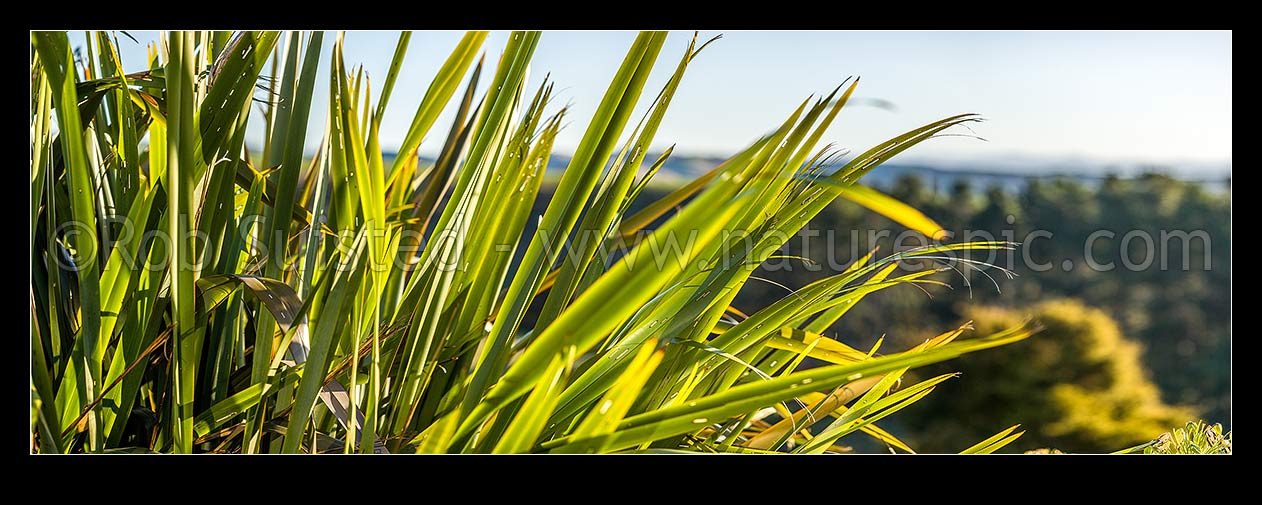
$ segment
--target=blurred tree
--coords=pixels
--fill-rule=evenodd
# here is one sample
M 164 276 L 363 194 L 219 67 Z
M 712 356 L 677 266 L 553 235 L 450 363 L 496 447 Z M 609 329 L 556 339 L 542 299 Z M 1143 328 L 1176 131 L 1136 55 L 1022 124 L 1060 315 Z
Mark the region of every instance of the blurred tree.
M 964 378 L 940 386 L 938 391 L 907 410 L 903 420 L 916 432 L 909 441 L 917 450 L 929 452 L 958 451 L 961 440 L 982 440 L 998 429 L 1020 423 L 1027 432 L 1011 449 L 1018 451 L 1049 447 L 1069 452 L 1108 452 L 1145 442 L 1195 416 L 1193 409 L 1168 405 L 1162 402 L 1158 388 L 1148 379 L 1141 361 L 1141 345 L 1123 336 L 1115 322 L 1103 311 L 1085 306 L 1078 300 L 1064 299 L 1042 302 L 1032 308 L 1032 314 L 1046 329 L 1034 338 L 991 353 L 967 355 L 946 365 L 962 373 Z M 979 306 L 965 309 L 966 316 L 973 320 L 979 334 L 986 334 L 1024 319 L 1023 312 L 1004 308 Z
M 969 225 L 969 220 L 977 211 L 976 196 L 969 180 L 961 178 L 952 183 L 948 199 L 942 214 L 934 214 L 942 225 L 950 230 L 958 230 L 963 229 Z M 926 212 L 931 210 L 922 210 Z

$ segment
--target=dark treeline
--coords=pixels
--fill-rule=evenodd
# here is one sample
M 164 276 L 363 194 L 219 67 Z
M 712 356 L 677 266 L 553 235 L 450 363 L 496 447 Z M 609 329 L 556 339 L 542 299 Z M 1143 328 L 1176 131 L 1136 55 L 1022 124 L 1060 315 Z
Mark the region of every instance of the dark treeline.
M 945 242 L 989 239 L 1012 240 L 1023 243 L 1012 255 L 974 255 L 970 258 L 1009 268 L 1017 275 L 1010 279 L 994 268 L 981 273 L 956 263 L 957 270 L 936 275 L 953 288 L 901 286 L 867 297 L 833 327 L 830 336 L 864 350 L 884 335 L 887 350 L 903 349 L 972 319 L 980 331 L 995 327 L 995 321 L 981 321 L 988 313 L 996 319 L 1032 316 L 1050 318 L 1050 330 L 1030 341 L 1046 340 L 1063 353 L 1110 353 L 1117 363 L 1074 363 L 1084 373 L 1045 380 L 1034 391 L 995 391 L 994 381 L 1005 381 L 1004 374 L 1054 365 L 1020 362 L 1034 358 L 1029 349 L 987 351 L 1003 366 L 963 359 L 922 372 L 964 371 L 963 378 L 945 383 L 929 400 L 881 423 L 928 451 L 957 451 L 1009 425 L 998 425 L 1014 418 L 1031 431 L 1018 449 L 1057 445 L 1066 450 L 1116 450 L 1127 438 L 1115 433 L 1125 427 L 1171 422 L 1171 412 L 1188 413 L 1230 427 L 1230 192 L 1153 173 L 1126 179 L 1113 177 L 1089 184 L 1068 178 L 1030 179 L 1019 192 L 997 187 L 973 187 L 964 178 L 942 191 L 915 175 L 902 176 L 882 190 L 920 210 L 953 233 Z M 815 280 L 836 272 L 877 245 L 881 255 L 925 243 L 924 237 L 862 207 L 840 199 L 783 248 L 785 258 L 768 261 L 754 274 L 763 280 L 749 283 L 735 301 L 736 308 L 762 307 Z M 1073 408 L 1152 410 L 1144 420 L 1119 420 L 1087 434 L 1051 436 L 1031 424 L 1063 425 L 1070 412 L 1045 414 L 1015 404 L 1006 412 L 998 412 L 1008 392 L 1042 409 L 1054 403 L 1052 385 L 1048 380 L 1073 383 L 1096 381 L 1136 383 L 1134 387 L 1109 384 L 1109 395 L 1141 397 L 1150 380 L 1159 388 L 1151 408 L 1138 404 L 1126 407 L 1094 401 Z M 651 185 L 639 198 L 632 209 L 662 197 L 670 188 Z M 962 404 L 985 409 L 993 415 L 941 412 Z M 942 419 L 975 419 L 975 425 L 945 430 Z M 1099 375 L 1099 368 L 1135 366 L 1136 370 Z M 1075 298 L 1049 308 L 1039 302 Z M 1060 345 L 1073 339 L 1090 341 L 1086 344 Z M 1157 433 L 1131 434 L 1140 441 Z M 1093 412 L 1092 418 L 1109 419 L 1103 412 Z M 814 265 L 793 256 L 812 258 Z
M 1032 180 L 1019 192 L 973 187 L 959 180 L 947 191 L 934 191 L 923 179 L 907 175 L 883 190 L 936 219 L 954 235 L 950 241 L 996 238 L 1024 242 L 1012 256 L 973 257 L 1009 268 L 1018 276 L 1010 280 L 994 269 L 988 271 L 995 281 L 958 264 L 969 283 L 954 273 L 943 274 L 955 289 L 926 287 L 928 294 L 907 285 L 868 298 L 832 328 L 840 339 L 858 346 L 869 345 L 882 334 L 895 349 L 910 345 L 969 319 L 981 318 L 968 307 L 988 305 L 1011 308 L 1013 313 L 1039 316 L 1035 305 L 1046 300 L 1072 296 L 1114 318 L 1124 337 L 1140 344 L 1142 360 L 1166 403 L 1189 406 L 1202 417 L 1230 426 L 1230 193 L 1150 173 L 1133 179 L 1108 178 L 1092 186 L 1070 179 Z M 907 233 L 895 244 L 904 227 L 847 201 L 839 201 L 812 224 L 807 240 L 792 240 L 784 254 L 805 256 L 823 264 L 818 272 L 799 261 L 785 260 L 766 265 L 758 275 L 793 289 L 828 274 L 828 261 L 842 265 L 878 244 L 883 254 L 920 243 Z M 988 378 L 977 355 L 974 374 L 962 368 L 974 363 L 964 359 L 957 365 L 967 376 L 944 385 L 938 395 L 905 420 L 928 430 L 933 423 L 918 423 L 915 414 L 931 409 L 931 419 L 967 419 L 968 414 L 950 415 L 941 411 L 971 395 L 994 395 Z M 1109 436 L 1039 437 L 1038 415 L 1022 416 L 1014 404 L 1014 417 L 1033 431 L 1027 443 L 1059 443 L 1067 449 L 1108 449 Z M 783 288 L 764 282 L 751 283 L 738 301 L 752 307 L 786 295 Z M 994 350 L 996 360 L 1010 354 L 1009 367 L 1035 368 L 1040 364 L 1016 362 L 1023 351 Z M 921 436 L 923 448 L 933 449 L 932 437 Z M 1049 329 L 1047 340 L 1068 338 Z M 1048 403 L 1055 401 L 1051 389 L 1030 394 L 1046 394 Z M 994 327 L 993 321 L 977 321 L 979 328 Z M 881 230 L 888 230 L 890 236 L 871 240 Z

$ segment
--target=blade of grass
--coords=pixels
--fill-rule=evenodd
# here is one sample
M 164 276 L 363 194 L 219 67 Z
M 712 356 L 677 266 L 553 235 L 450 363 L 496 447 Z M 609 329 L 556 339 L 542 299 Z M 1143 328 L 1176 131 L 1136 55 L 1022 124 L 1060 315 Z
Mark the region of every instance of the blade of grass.
M 62 152 L 67 168 L 69 196 L 76 233 L 70 234 L 69 240 L 76 252 L 73 268 L 78 279 L 79 293 L 80 321 L 79 336 L 76 340 L 82 346 L 75 365 L 78 370 L 77 398 L 82 405 L 92 399 L 102 377 L 101 365 L 106 345 L 100 332 L 100 301 L 99 297 L 97 220 L 93 195 L 97 194 L 92 183 L 92 172 L 83 138 L 84 130 L 80 117 L 74 89 L 76 76 L 68 40 L 64 32 L 32 32 L 32 41 L 40 55 L 41 66 L 52 90 Z M 103 449 L 97 414 L 93 413 L 88 416 L 88 449 L 94 453 Z

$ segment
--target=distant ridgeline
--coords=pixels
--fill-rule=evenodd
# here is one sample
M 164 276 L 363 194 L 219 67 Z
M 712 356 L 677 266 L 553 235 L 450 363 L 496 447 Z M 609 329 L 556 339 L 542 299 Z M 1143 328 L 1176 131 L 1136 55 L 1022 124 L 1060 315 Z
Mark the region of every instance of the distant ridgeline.
M 884 164 L 864 177 L 864 184 L 887 190 L 901 177 L 910 175 L 921 178 L 929 189 L 939 192 L 948 192 L 959 180 L 977 188 L 997 187 L 1009 191 L 1021 191 L 1030 180 L 1066 178 L 1094 188 L 1115 174 L 1126 173 L 1120 177 L 1127 178 L 1148 172 L 1171 173 L 1165 166 L 1135 167 L 1123 171 L 1107 166 L 1061 168 L 1064 164 L 1049 165 L 1046 169 L 1031 168 L 1030 162 L 1022 163 L 1023 167 L 1010 170 L 957 168 L 959 163 L 949 168 L 937 167 L 922 163 L 894 163 Z M 724 161 L 723 157 L 679 155 L 674 153 L 664 164 L 655 178 L 659 184 L 669 185 L 692 179 Z M 1211 191 L 1222 191 L 1230 188 L 1230 176 L 1194 176 L 1174 175 L 1180 181 L 1198 184 Z M 571 159 L 567 155 L 555 154 L 549 159 L 548 172 L 563 171 Z M 661 153 L 649 153 L 645 158 L 645 170 Z M 396 153 L 384 153 L 386 166 L 394 159 Z M 1003 162 L 989 162 L 987 167 L 1003 167 Z M 422 163 L 432 163 L 433 159 L 422 156 Z

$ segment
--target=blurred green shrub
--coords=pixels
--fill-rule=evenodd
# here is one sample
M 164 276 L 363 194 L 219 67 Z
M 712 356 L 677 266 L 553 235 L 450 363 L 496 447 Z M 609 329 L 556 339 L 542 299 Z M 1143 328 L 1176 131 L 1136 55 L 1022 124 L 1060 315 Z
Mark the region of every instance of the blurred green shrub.
M 1066 452 L 1089 453 L 1106 452 L 1152 440 L 1164 431 L 1195 415 L 1191 408 L 1165 404 L 1141 363 L 1142 346 L 1124 337 L 1115 322 L 1101 310 L 1089 307 L 1074 299 L 1051 300 L 1033 306 L 1030 312 L 1045 328 L 1037 337 L 982 355 L 965 356 L 949 364 L 965 376 L 959 387 L 944 385 L 942 394 L 932 396 L 907 411 L 909 428 L 916 432 L 913 446 L 924 452 L 950 451 L 950 440 L 984 437 L 993 426 L 1021 423 L 1029 432 L 1012 446 L 1018 451 L 1052 447 Z M 994 307 L 975 307 L 964 312 L 982 334 L 1024 319 L 1024 311 Z

